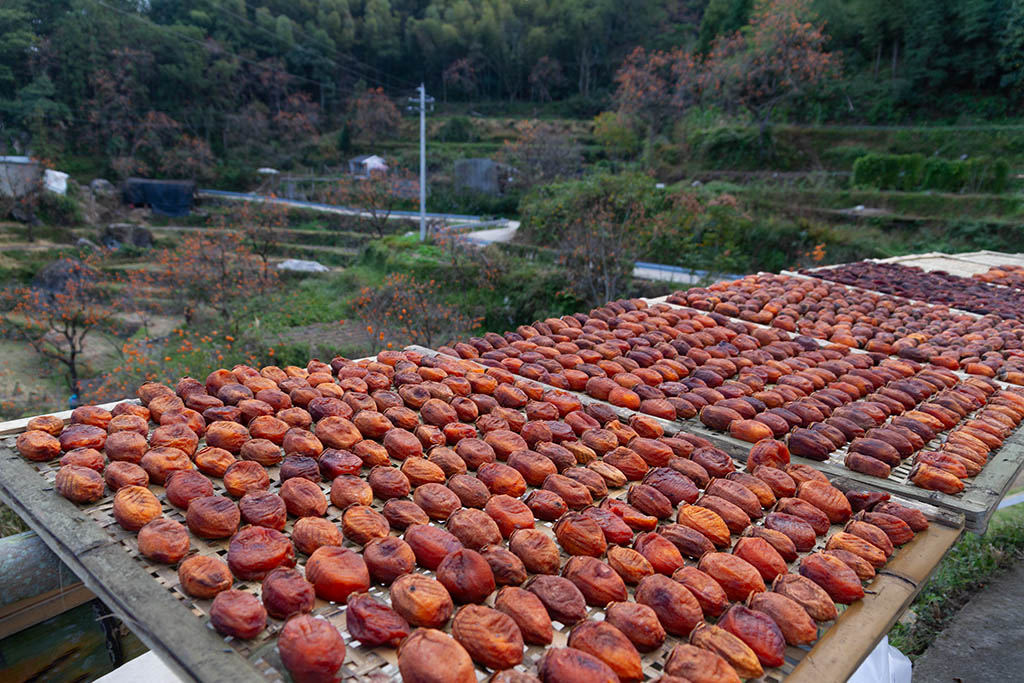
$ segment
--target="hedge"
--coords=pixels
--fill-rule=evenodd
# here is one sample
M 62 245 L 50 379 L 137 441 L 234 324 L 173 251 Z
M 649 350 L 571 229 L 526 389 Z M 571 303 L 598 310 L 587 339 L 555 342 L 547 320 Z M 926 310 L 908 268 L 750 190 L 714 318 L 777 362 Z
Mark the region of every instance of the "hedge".
M 962 160 L 949 160 L 932 157 L 926 158 L 920 154 L 867 154 L 857 159 L 853 166 L 853 187 L 906 191 L 932 190 L 948 193 L 968 192 L 1001 193 L 1006 191 L 1009 181 L 1009 163 L 1004 159 L 977 158 Z

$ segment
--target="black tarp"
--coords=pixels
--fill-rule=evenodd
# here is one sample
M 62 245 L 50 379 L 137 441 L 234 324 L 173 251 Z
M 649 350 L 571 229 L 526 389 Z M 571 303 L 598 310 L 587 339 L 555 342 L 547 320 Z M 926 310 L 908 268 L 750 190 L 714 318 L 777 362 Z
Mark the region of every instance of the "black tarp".
M 122 185 L 123 199 L 125 203 L 140 206 L 144 205 L 149 206 L 155 213 L 177 217 L 189 215 L 196 188 L 196 183 L 191 181 L 154 180 L 138 178 L 127 178 Z

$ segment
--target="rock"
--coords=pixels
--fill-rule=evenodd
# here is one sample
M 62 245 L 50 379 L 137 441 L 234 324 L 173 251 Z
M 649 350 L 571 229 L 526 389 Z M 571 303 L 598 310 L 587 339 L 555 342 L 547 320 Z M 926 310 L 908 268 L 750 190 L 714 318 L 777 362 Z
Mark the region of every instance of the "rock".
M 69 282 L 82 282 L 94 280 L 99 275 L 96 271 L 79 260 L 71 258 L 60 258 L 46 265 L 37 273 L 32 282 L 33 286 L 40 289 L 57 292 L 66 290 Z
M 329 272 L 329 268 L 315 261 L 295 259 L 286 259 L 276 265 L 278 270 L 297 272 Z
M 91 181 L 85 189 L 81 192 L 80 203 L 85 221 L 91 225 L 97 225 L 113 220 L 121 209 L 122 203 L 120 193 L 114 185 L 105 179 L 98 178 Z
M 89 184 L 89 189 L 95 198 L 108 197 L 116 198 L 119 200 L 117 188 L 110 182 L 101 178 L 95 178 Z
M 89 239 L 84 237 L 79 237 L 76 241 L 76 247 L 89 249 L 94 250 L 98 250 L 101 248 L 96 243 Z
M 153 246 L 153 237 L 151 232 L 147 227 L 126 223 L 113 223 L 106 226 L 100 236 L 101 241 L 110 248 L 117 248 L 122 244 L 126 244 L 141 248 L 149 248 Z

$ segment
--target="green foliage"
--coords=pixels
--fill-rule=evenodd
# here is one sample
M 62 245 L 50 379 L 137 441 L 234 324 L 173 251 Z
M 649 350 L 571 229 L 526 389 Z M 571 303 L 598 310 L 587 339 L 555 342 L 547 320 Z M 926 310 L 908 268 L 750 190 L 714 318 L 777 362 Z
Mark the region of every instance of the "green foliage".
M 662 211 L 667 204 L 666 193 L 655 187 L 655 181 L 647 176 L 639 173 L 603 174 L 590 175 L 579 181 L 571 181 L 537 187 L 524 197 L 520 204 L 521 226 L 518 233 L 524 241 L 541 246 L 560 246 L 564 237 L 564 230 L 585 207 L 595 205 L 606 197 L 614 198 L 623 208 L 637 201 L 649 215 Z
M 620 159 L 635 157 L 639 152 L 641 147 L 641 141 L 633 128 L 622 114 L 612 111 L 600 113 L 594 120 L 594 139 L 603 146 L 609 156 Z
M 826 149 L 822 152 L 821 157 L 822 161 L 830 168 L 835 168 L 845 170 L 851 170 L 856 160 L 870 153 L 869 149 L 861 145 L 838 145 Z
M 920 154 L 894 155 L 878 154 L 869 154 L 855 161 L 853 168 L 853 186 L 860 188 L 872 188 L 884 190 L 897 190 L 910 191 L 920 187 L 925 160 L 924 156 Z
M 699 30 L 698 43 L 698 49 L 703 52 L 708 50 L 715 39 L 736 32 L 747 23 L 753 4 L 753 0 L 710 0 L 704 12 Z
M 439 134 L 441 140 L 447 142 L 457 142 L 461 143 L 478 141 L 479 137 L 470 119 L 464 116 L 455 116 L 447 119 L 440 129 Z
M 984 158 L 961 160 L 949 160 L 931 157 L 926 160 L 921 154 L 901 155 L 869 154 L 856 160 L 853 167 L 853 183 L 855 187 L 905 191 L 928 190 L 949 193 L 968 191 L 998 193 L 1006 192 L 1009 180 L 1009 163 L 1004 159 L 992 160 Z
M 777 154 L 771 129 L 766 129 L 763 133 L 755 126 L 722 125 L 711 128 L 694 130 L 687 141 L 692 157 L 704 167 L 755 170 L 763 169 L 765 164 L 770 164 Z
M 60 195 L 52 192 L 44 191 L 39 195 L 39 202 L 36 209 L 37 217 L 45 223 L 60 226 L 69 226 L 80 225 L 84 223 L 84 216 L 79 202 L 73 197 L 69 195 Z
M 508 188 L 504 194 L 495 196 L 470 190 L 464 190 L 458 191 L 449 185 L 433 185 L 428 200 L 429 210 L 432 212 L 482 216 L 499 216 L 507 218 L 515 217 L 518 211 L 518 207 L 522 196 L 520 191 L 515 188 Z
M 243 165 L 226 162 L 217 166 L 214 172 L 218 188 L 233 191 L 249 191 L 257 187 L 261 179 L 254 168 L 248 165 Z

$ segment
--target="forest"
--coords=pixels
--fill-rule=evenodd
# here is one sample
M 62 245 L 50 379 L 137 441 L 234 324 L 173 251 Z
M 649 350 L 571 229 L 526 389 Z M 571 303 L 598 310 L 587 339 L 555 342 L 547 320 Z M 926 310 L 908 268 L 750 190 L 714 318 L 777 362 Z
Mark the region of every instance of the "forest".
M 757 4 L 751 0 L 541 0 L 532 2 L 445 0 L 6 0 L 0 10 L 0 139 L 6 149 L 56 160 L 70 154 L 102 156 L 121 174 L 195 175 L 219 159 L 253 156 L 272 143 L 286 147 L 325 131 L 337 131 L 347 140 L 353 133 L 354 104 L 369 93 L 385 96 L 400 107 L 421 81 L 440 102 L 465 103 L 469 112 L 489 101 L 531 106 L 526 111 L 587 118 L 613 106 L 617 73 L 634 50 L 682 52 L 699 61 L 745 31 Z M 1024 0 L 815 0 L 791 3 L 821 30 L 821 50 L 834 57 L 835 73 L 771 112 L 771 120 L 810 123 L 905 124 L 916 122 L 966 123 L 1009 120 L 1018 115 L 1024 94 Z

